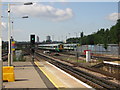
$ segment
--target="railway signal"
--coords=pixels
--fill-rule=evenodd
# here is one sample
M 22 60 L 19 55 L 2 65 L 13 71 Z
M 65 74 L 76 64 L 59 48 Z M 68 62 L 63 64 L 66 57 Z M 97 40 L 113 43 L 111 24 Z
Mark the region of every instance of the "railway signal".
M 35 35 L 30 35 L 30 40 L 31 44 L 33 44 L 34 46 L 35 42 Z
M 31 47 L 32 59 L 32 61 L 34 61 L 34 57 L 35 47 L 35 35 L 33 33 L 31 36 L 30 34 L 30 39 Z

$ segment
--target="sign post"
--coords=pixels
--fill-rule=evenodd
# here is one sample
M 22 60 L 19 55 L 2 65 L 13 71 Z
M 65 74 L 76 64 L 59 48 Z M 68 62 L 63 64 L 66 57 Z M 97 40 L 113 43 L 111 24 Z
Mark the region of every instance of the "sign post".
M 15 49 L 15 42 L 12 38 L 11 41 L 11 66 L 13 63 L 13 57 Z

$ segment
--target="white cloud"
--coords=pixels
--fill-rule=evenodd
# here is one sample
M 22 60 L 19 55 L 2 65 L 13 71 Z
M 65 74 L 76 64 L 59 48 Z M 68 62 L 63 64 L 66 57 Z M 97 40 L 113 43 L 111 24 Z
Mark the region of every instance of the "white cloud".
M 108 17 L 108 20 L 115 21 L 119 19 L 120 19 L 120 13 L 110 13 L 112 14 L 108 15 L 107 19 Z
M 64 9 L 55 8 L 49 5 L 45 5 L 39 4 L 34 3 L 33 5 L 25 6 L 26 5 L 16 6 L 12 7 L 12 12 L 17 15 L 24 16 L 22 15 L 27 15 L 31 17 L 40 17 L 49 19 L 55 21 L 61 21 L 69 19 L 73 17 L 73 13 L 72 9 L 68 8 Z

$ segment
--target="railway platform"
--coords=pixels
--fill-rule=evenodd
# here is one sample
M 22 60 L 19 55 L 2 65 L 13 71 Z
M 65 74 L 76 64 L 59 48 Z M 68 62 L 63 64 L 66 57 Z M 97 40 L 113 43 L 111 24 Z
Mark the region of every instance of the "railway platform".
M 50 81 L 44 78 L 41 78 L 39 74 L 41 73 L 38 73 L 31 62 L 14 62 L 13 65 L 14 66 L 15 80 L 14 82 L 8 82 L 4 81 L 3 84 L 3 90 L 5 89 L 6 90 L 18 89 L 18 88 L 22 89 L 23 88 L 24 90 L 30 88 L 30 89 L 37 88 L 41 90 L 45 88 L 45 89 L 50 88 L 55 88 L 54 85 L 51 84 Z M 2 63 L 5 65 L 7 65 L 7 62 Z M 48 85 L 44 82 L 48 82 L 49 86 L 48 88 Z
M 92 87 L 86 84 L 79 80 L 67 73 L 51 64 L 46 61 L 39 61 L 35 60 L 34 64 L 33 62 L 14 62 L 13 65 L 15 67 L 14 69 L 15 77 L 15 81 L 13 82 L 3 82 L 3 90 L 10 90 L 8 89 L 12 90 L 20 88 L 21 89 L 25 90 L 30 88 L 30 90 L 33 89 L 44 90 L 42 89 L 49 90 L 49 89 L 56 90 L 58 89 L 63 90 L 69 89 L 71 90 L 78 89 L 76 90 L 83 89 L 88 90 L 92 89 Z M 7 65 L 7 62 L 4 62 L 4 65 Z

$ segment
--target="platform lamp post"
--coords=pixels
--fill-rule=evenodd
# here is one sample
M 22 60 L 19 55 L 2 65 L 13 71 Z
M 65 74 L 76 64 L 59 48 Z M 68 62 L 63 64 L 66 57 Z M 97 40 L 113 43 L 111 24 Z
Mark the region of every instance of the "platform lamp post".
M 120 58 L 120 27 L 119 29 L 118 32 L 119 30 L 118 35 L 118 58 Z M 118 3 L 118 20 L 120 20 L 120 0 Z
M 14 27 L 13 29 L 14 24 L 13 26 L 14 22 L 12 19 L 12 23 L 11 21 L 12 25 L 11 30 L 12 28 L 11 33 L 10 43 L 11 45 L 11 60 L 10 65 L 14 64 L 13 63 L 13 53 L 12 46 L 12 42 L 14 38 L 12 37 L 14 37 L 13 34 Z M 26 18 L 30 18 L 28 16 L 24 16 L 21 18 L 25 19 Z
M 2 89 L 3 83 L 3 77 L 2 79 L 3 75 L 1 74 L 3 74 L 2 71 L 3 64 L 2 59 L 2 29 L 1 20 L 1 16 L 0 19 L 0 90 Z M 0 16 L 1 14 L 1 10 L 2 12 L 1 8 L 2 4 L 1 5 L 1 0 L 0 1 Z
M 10 5 L 14 5 L 14 4 L 9 4 L 8 2 L 8 48 L 9 46 L 8 53 L 8 66 L 11 66 L 11 45 L 10 41 L 11 35 L 10 22 Z M 31 2 L 27 2 L 29 3 L 24 3 L 24 5 L 32 5 L 34 3 Z M 15 4 L 15 6 L 16 5 L 18 4 Z

